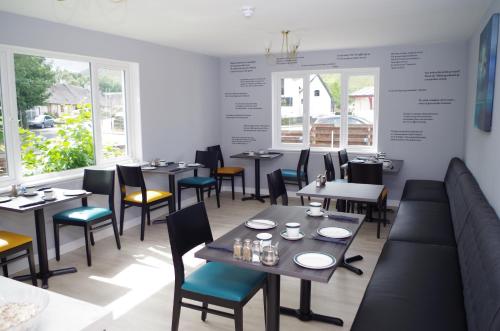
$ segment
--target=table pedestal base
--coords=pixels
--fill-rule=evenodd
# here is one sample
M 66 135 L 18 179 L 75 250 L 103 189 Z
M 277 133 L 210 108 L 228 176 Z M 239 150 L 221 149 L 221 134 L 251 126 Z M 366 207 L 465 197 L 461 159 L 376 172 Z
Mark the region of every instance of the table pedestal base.
M 248 197 L 244 197 L 243 196 L 242 201 L 252 200 L 256 200 L 259 201 L 263 203 L 265 203 L 265 198 L 269 198 L 269 196 L 267 195 L 258 195 L 252 194 Z
M 36 276 L 37 278 L 42 280 L 42 288 L 47 289 L 48 287 L 48 279 L 54 276 L 57 276 L 72 273 L 76 273 L 77 269 L 74 267 L 68 267 L 70 268 L 65 268 L 53 270 L 49 270 L 47 275 L 45 276 L 40 273 L 37 273 Z M 31 280 L 31 275 L 27 274 L 29 275 L 24 275 L 13 277 L 14 279 L 22 281 Z
M 302 321 L 313 321 L 311 320 L 332 324 L 339 326 L 343 326 L 344 323 L 342 319 L 335 317 L 317 314 L 311 311 L 311 281 L 305 280 L 301 280 L 300 299 L 300 309 L 295 309 L 284 307 L 280 307 L 280 313 L 284 315 L 291 316 L 297 318 Z
M 338 265 L 340 266 L 338 267 L 342 267 L 358 275 L 362 275 L 363 273 L 364 272 L 360 269 L 351 265 L 350 263 L 362 260 L 364 258 L 360 255 L 356 255 L 348 258 L 344 258 L 344 261 Z

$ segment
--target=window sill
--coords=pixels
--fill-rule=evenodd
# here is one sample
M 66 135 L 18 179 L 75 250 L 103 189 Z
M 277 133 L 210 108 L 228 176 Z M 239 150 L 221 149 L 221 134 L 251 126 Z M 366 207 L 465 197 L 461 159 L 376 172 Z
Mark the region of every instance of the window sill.
M 347 148 L 347 152 L 350 153 L 360 155 L 372 155 L 378 152 L 376 149 L 370 148 L 354 148 L 350 147 L 352 148 Z M 299 152 L 306 147 L 297 147 L 288 147 L 270 148 L 267 150 L 274 152 Z M 327 148 L 315 147 L 311 147 L 311 153 L 324 153 L 331 152 L 335 153 L 341 150 L 343 148 Z

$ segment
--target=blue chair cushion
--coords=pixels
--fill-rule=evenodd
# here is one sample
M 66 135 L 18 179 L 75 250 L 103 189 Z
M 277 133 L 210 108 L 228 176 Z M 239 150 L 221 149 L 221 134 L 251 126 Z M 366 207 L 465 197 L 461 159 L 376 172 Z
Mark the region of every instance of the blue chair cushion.
M 282 175 L 283 177 L 290 178 L 297 178 L 297 171 L 292 169 L 281 169 Z M 302 170 L 300 173 L 302 178 L 305 177 L 305 174 Z
M 241 268 L 218 262 L 209 262 L 189 275 L 185 280 L 182 289 L 188 291 L 232 301 L 239 302 L 243 301 L 253 289 L 261 283 L 266 277 L 266 273 Z
M 184 186 L 203 186 L 216 184 L 216 180 L 214 178 L 210 177 L 185 177 L 187 178 L 183 178 L 178 181 L 178 184 Z
M 101 217 L 110 216 L 112 215 L 112 210 L 105 208 L 86 206 L 88 207 L 83 207 L 75 208 L 63 211 L 54 215 L 53 218 L 54 221 L 59 221 L 57 220 L 68 222 L 87 222 L 101 218 Z

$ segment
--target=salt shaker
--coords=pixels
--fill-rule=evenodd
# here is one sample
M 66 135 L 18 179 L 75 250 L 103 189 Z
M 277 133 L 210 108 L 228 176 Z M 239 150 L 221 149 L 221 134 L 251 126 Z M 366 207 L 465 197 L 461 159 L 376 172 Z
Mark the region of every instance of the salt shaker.
M 252 262 L 260 262 L 261 245 L 259 240 L 254 240 L 252 244 Z
M 316 187 L 320 187 L 321 185 L 321 175 L 318 175 L 316 178 Z
M 243 245 L 242 249 L 242 253 L 243 261 L 250 262 L 252 261 L 252 253 L 251 240 L 249 239 L 245 239 Z
M 242 243 L 240 238 L 236 238 L 234 241 L 233 248 L 233 258 L 238 259 L 238 260 L 242 259 Z

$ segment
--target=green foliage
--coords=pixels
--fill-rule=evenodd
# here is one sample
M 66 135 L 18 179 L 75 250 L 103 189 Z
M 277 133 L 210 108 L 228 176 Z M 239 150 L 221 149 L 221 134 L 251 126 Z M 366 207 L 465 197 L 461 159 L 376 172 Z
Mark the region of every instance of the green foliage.
M 90 104 L 78 105 L 79 114 L 77 116 L 65 115 L 61 117 L 62 123 L 58 128 L 56 137 L 49 139 L 32 131 L 20 128 L 19 132 L 21 139 L 21 152 L 23 168 L 26 175 L 30 175 L 53 172 L 89 166 L 95 164 L 94 152 L 93 133 L 91 127 L 92 113 Z
M 14 54 L 17 100 L 18 107 L 20 114 L 20 119 L 23 127 L 27 127 L 26 115 L 25 111 L 34 107 L 45 104 L 50 94 L 48 90 L 55 82 L 55 74 L 50 65 L 41 57 L 19 54 Z
M 64 83 L 75 86 L 78 86 L 84 88 L 89 88 L 90 86 L 90 76 L 88 73 L 86 74 L 75 72 L 68 71 L 67 69 L 62 69 L 58 68 L 55 73 L 55 77 L 57 81 L 57 82 Z
M 334 105 L 335 110 L 336 109 L 340 108 L 340 95 L 341 91 L 340 86 L 340 75 L 338 74 L 320 74 L 320 76 L 323 81 L 328 88 L 332 97 Z
M 106 75 L 104 75 L 99 78 L 99 90 L 104 93 L 115 92 L 122 92 L 122 83 Z

